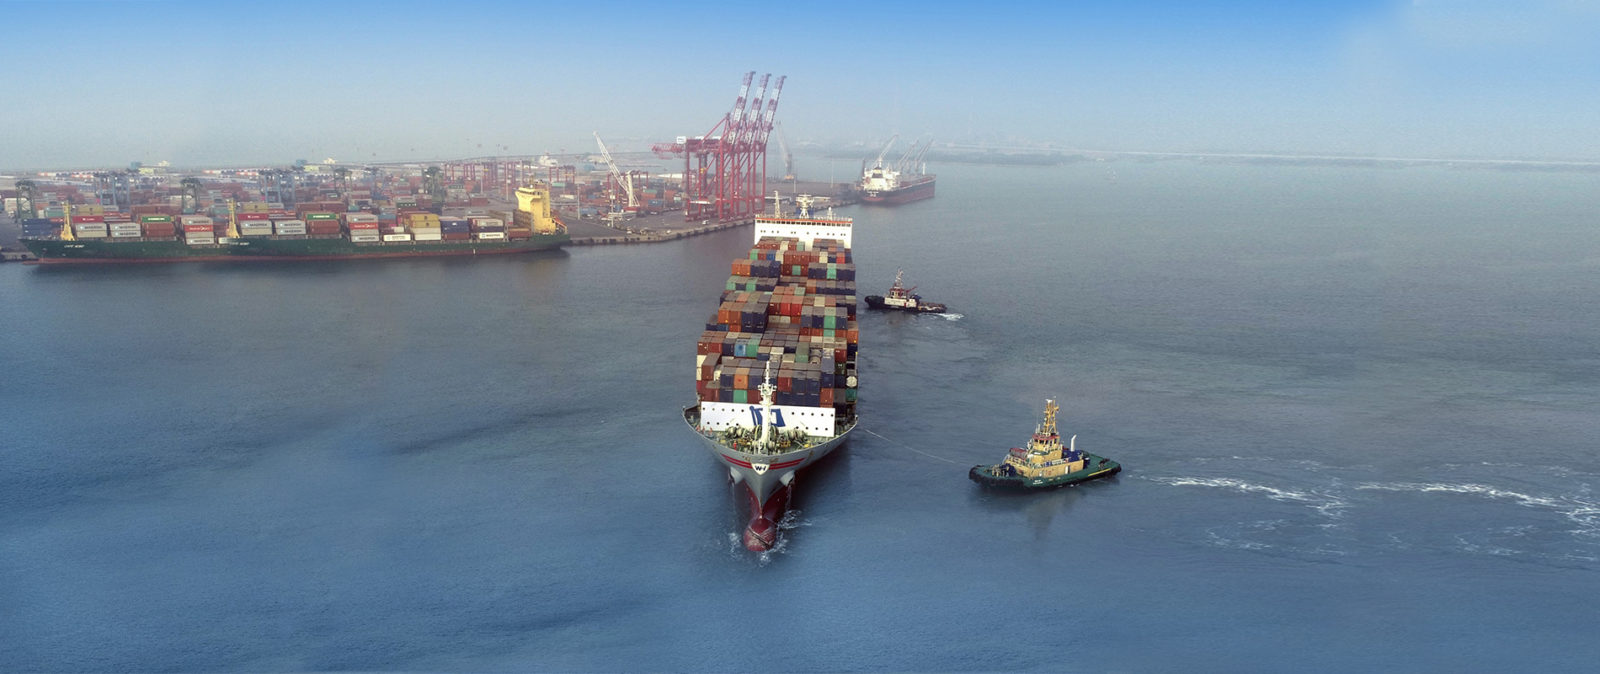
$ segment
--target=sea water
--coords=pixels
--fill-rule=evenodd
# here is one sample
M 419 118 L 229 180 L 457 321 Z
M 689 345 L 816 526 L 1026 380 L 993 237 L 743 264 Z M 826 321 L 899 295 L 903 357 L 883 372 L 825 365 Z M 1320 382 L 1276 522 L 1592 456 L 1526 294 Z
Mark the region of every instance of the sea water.
M 898 207 L 850 207 L 862 293 L 886 290 L 896 272 L 960 316 L 861 315 L 861 427 L 845 447 L 803 474 L 778 549 L 757 556 L 736 543 L 743 516 L 723 470 L 680 420 L 692 391 L 693 348 L 749 229 L 652 246 L 582 248 L 497 259 L 0 269 L 0 669 L 9 670 L 1278 670 L 1446 670 L 1587 669 L 1600 660 L 1593 601 L 1600 593 L 1600 175 L 1589 173 L 1115 161 L 1048 167 L 941 166 L 937 198 Z M 965 472 L 1026 441 L 1048 397 L 1059 401 L 1062 432 L 1126 467 L 1115 479 L 1017 497 L 981 492 Z

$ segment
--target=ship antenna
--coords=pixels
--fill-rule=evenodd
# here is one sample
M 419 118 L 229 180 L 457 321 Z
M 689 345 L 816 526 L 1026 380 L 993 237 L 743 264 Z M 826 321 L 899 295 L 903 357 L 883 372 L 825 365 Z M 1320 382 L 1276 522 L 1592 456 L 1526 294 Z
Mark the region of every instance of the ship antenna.
M 762 409 L 762 427 L 759 445 L 764 448 L 770 447 L 771 441 L 773 393 L 778 389 L 772 384 L 771 375 L 771 363 L 769 359 L 766 363 L 763 383 L 757 387 L 762 397 L 761 403 Z

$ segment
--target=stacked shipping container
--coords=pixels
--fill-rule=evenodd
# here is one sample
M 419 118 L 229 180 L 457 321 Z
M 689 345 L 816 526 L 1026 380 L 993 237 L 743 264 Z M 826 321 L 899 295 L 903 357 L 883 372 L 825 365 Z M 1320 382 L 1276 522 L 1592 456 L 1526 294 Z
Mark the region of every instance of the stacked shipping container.
M 812 246 L 796 239 L 762 238 L 745 259 L 735 260 L 721 303 L 698 341 L 696 389 L 699 401 L 757 405 L 761 398 L 758 390 L 770 361 L 775 386 L 774 403 L 778 405 L 832 408 L 839 418 L 853 417 L 857 393 L 856 356 L 859 334 L 855 318 L 856 305 L 854 271 L 848 249 L 835 240 L 818 240 Z

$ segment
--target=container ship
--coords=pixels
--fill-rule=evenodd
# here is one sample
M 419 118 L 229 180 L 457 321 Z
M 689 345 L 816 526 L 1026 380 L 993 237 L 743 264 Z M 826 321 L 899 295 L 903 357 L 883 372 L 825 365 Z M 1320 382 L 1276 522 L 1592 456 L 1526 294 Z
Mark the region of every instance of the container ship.
M 76 264 L 204 261 L 276 261 L 513 254 L 553 248 L 571 241 L 564 224 L 551 214 L 548 190 L 528 186 L 517 190 L 518 208 L 507 217 L 444 217 L 427 211 L 409 210 L 379 214 L 347 211 L 343 202 L 312 202 L 290 212 L 257 201 L 230 206 L 226 217 L 156 213 L 122 215 L 99 206 L 73 206 L 61 218 L 23 220 L 22 243 L 37 257 L 36 264 Z
M 810 197 L 800 196 L 793 216 L 763 215 L 755 219 L 755 241 L 747 256 L 735 259 L 719 305 L 700 336 L 697 350 L 696 403 L 684 409 L 684 419 L 715 456 L 750 510 L 741 538 L 747 550 L 764 551 L 776 544 L 779 526 L 794 490 L 797 474 L 841 445 L 856 426 L 858 389 L 855 269 L 850 254 L 852 219 L 810 214 Z

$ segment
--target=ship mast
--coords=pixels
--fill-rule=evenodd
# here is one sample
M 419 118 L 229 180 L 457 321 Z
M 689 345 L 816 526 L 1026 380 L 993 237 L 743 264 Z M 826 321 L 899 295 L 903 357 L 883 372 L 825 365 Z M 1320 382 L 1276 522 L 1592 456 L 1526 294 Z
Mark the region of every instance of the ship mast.
M 772 442 L 771 438 L 773 394 L 778 388 L 771 383 L 771 360 L 766 362 L 764 382 L 757 387 L 762 396 L 761 405 L 762 411 L 761 420 L 762 428 L 758 446 L 764 449 L 770 448 Z

